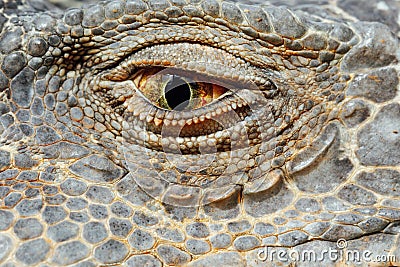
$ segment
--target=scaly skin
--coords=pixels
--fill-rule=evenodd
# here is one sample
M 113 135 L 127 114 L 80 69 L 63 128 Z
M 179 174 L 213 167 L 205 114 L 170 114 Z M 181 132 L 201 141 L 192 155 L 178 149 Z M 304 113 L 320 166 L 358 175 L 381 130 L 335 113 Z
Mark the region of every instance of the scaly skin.
M 398 31 L 398 25 L 389 21 L 390 28 L 377 22 L 358 22 L 347 15 L 340 15 L 340 7 L 352 6 L 349 0 L 318 7 L 304 6 L 295 11 L 273 6 L 251 6 L 211 0 L 191 2 L 130 0 L 106 2 L 65 11 L 37 11 L 51 7 L 6 2 L 2 4 L 0 47 L 0 262 L 1 266 L 101 266 L 106 265 L 145 266 L 287 266 L 341 266 L 347 261 L 345 256 L 337 260 L 325 252 L 343 247 L 342 256 L 360 252 L 360 267 L 379 256 L 387 256 L 386 260 L 373 264 L 385 266 L 400 264 L 399 233 L 400 213 L 400 101 L 398 85 L 398 38 L 391 31 Z M 170 83 L 160 81 L 173 74 L 178 82 L 191 80 L 191 87 L 208 88 L 203 91 L 191 90 L 185 82 L 168 97 L 162 91 Z M 300 253 L 314 251 L 318 261 L 290 261 L 282 252 Z M 180 97 L 190 102 L 182 102 L 183 109 L 168 110 L 172 100 Z M 350 257 L 347 262 L 351 266 L 357 263 Z M 204 98 L 203 92 L 210 92 L 211 98 Z M 384 2 L 379 2 L 379 9 L 385 10 Z M 318 12 L 323 18 L 307 13 Z

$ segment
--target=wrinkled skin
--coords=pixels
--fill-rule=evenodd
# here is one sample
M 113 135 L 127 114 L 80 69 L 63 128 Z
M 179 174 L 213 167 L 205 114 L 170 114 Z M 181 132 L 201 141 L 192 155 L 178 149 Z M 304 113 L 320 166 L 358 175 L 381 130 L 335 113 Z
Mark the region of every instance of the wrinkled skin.
M 29 3 L 3 2 L 0 22 L 0 266 L 90 266 L 113 265 L 138 266 L 268 266 L 283 265 L 310 266 L 355 265 L 354 255 L 361 255 L 357 266 L 367 266 L 371 260 L 379 266 L 400 265 L 400 106 L 398 64 L 398 2 L 320 1 L 288 1 L 288 10 L 279 2 L 262 6 L 255 0 L 248 5 L 211 1 L 147 1 L 132 0 L 103 2 L 63 11 L 49 4 L 35 1 Z M 289 260 L 288 255 L 302 255 L 314 252 L 317 260 Z M 352 257 L 329 257 L 327 251 L 333 250 Z M 172 93 L 165 92 L 171 83 Z M 175 83 L 163 81 L 172 77 Z

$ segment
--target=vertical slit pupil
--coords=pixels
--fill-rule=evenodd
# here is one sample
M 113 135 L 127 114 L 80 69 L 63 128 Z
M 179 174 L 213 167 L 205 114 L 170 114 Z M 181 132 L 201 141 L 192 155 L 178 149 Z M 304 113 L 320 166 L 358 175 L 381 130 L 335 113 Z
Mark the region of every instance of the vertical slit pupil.
M 173 75 L 172 79 L 166 84 L 165 91 L 165 98 L 169 107 L 171 107 L 171 109 L 181 111 L 185 109 L 189 104 L 189 103 L 191 96 L 191 89 L 189 84 L 178 76 Z

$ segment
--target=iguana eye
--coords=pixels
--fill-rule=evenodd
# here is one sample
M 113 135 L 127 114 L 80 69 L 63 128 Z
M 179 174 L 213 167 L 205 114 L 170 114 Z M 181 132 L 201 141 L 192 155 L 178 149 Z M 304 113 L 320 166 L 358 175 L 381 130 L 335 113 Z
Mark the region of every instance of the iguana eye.
M 202 78 L 197 75 L 189 73 L 183 73 L 173 69 L 151 68 L 145 68 L 136 72 L 132 78 L 136 87 L 150 102 L 160 108 L 168 110 L 187 111 L 197 109 L 211 103 L 229 91 L 228 89 L 211 81 L 204 82 Z
M 198 44 L 181 43 L 177 44 L 163 44 L 147 47 L 135 52 L 115 66 L 98 67 L 101 73 L 91 84 L 95 94 L 105 101 L 120 118 L 123 123 L 122 135 L 131 143 L 174 154 L 196 154 L 232 151 L 261 142 L 257 118 L 263 114 L 272 117 L 271 101 L 280 91 L 271 80 L 273 69 L 259 68 L 223 50 Z

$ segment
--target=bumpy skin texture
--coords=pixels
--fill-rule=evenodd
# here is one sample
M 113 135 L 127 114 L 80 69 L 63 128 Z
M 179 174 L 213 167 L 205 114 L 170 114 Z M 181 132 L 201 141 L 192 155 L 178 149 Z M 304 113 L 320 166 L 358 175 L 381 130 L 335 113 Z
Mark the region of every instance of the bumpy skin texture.
M 158 0 L 150 1 L 131 0 L 105 2 L 66 11 L 58 11 L 38 2 L 25 3 L 1 1 L 0 30 L 0 262 L 1 266 L 94 266 L 109 265 L 142 266 L 241 266 L 290 265 L 286 257 L 262 260 L 264 248 L 287 252 L 314 251 L 319 257 L 317 262 L 298 261 L 297 266 L 330 266 L 344 262 L 322 254 L 324 250 L 337 249 L 337 239 L 348 240 L 342 252 L 369 251 L 368 259 L 392 255 L 386 262 L 374 262 L 379 266 L 400 264 L 399 234 L 400 212 L 400 101 L 398 85 L 398 32 L 396 2 L 360 5 L 353 1 L 320 2 L 320 6 L 291 3 L 291 11 L 270 4 L 263 7 L 209 0 L 191 2 Z M 195 73 L 210 83 L 219 83 L 234 93 L 198 109 L 186 111 L 164 111 L 145 99 L 132 78 L 141 69 L 153 69 L 157 67 L 179 69 L 181 77 Z M 376 22 L 362 22 L 341 13 L 340 8 L 357 11 L 355 15 L 363 19 L 384 17 L 389 27 Z M 369 17 L 358 10 L 375 10 Z M 360 258 L 361 265 L 367 265 L 367 259 Z M 356 265 L 355 261 L 348 258 L 348 265 Z

